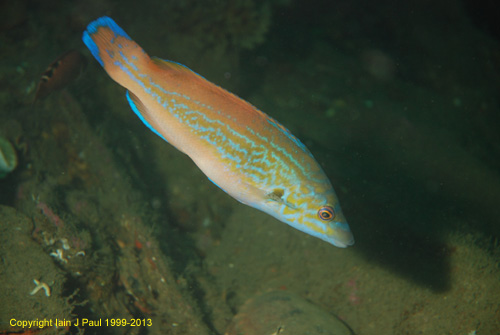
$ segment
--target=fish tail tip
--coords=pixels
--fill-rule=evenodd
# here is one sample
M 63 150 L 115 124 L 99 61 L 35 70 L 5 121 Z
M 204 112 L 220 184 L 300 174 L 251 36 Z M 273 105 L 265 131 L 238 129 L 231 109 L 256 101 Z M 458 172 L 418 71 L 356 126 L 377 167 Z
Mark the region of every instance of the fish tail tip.
M 99 45 L 100 44 L 98 36 L 93 36 L 97 34 L 100 28 L 107 28 L 111 31 L 115 38 L 118 37 L 122 37 L 131 40 L 130 36 L 112 19 L 106 15 L 95 20 L 88 24 L 87 29 L 83 33 L 82 39 L 84 43 L 99 63 L 104 67 L 104 63 L 100 55 L 100 51 L 101 49 Z M 113 44 L 114 37 L 112 40 L 108 41 L 105 45 Z
M 98 62 L 104 67 L 104 64 L 99 54 L 100 53 L 99 48 L 91 37 L 89 33 L 85 30 L 82 37 L 82 39 L 84 43 L 90 51 L 91 53 Z
M 131 39 L 129 35 L 111 18 L 106 16 L 103 16 L 91 22 L 87 27 L 87 28 L 86 32 L 89 34 L 93 34 L 97 32 L 100 27 L 106 27 L 113 31 L 116 35 L 126 37 L 124 38 Z

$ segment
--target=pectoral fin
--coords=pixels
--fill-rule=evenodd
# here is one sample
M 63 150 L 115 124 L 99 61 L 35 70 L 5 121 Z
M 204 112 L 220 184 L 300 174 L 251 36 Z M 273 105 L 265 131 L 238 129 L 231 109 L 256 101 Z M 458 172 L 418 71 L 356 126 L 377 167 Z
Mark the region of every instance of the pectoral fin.
M 287 202 L 284 198 L 283 200 L 284 190 L 282 189 L 275 189 L 271 192 L 266 194 L 266 199 L 269 201 L 273 201 L 284 205 L 293 209 L 294 209 L 298 208 L 293 204 L 289 202 Z

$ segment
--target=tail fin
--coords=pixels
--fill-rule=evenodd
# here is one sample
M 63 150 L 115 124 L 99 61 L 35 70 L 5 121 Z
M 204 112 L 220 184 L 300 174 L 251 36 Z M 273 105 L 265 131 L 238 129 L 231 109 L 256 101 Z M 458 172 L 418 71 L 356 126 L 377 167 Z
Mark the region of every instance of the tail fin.
M 108 17 L 101 17 L 89 24 L 82 37 L 83 41 L 93 55 L 111 77 L 121 85 L 128 88 L 127 81 L 134 78 L 134 73 L 145 66 L 150 63 L 150 58 L 138 44 L 134 42 L 124 30 L 116 24 L 114 20 Z

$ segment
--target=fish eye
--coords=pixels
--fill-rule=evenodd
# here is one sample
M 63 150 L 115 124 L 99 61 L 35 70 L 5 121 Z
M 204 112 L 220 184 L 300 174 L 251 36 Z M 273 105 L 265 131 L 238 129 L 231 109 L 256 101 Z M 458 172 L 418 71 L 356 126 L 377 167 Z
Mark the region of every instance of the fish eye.
M 331 221 L 335 217 L 335 213 L 334 209 L 330 206 L 324 206 L 318 210 L 318 214 L 319 218 L 323 221 Z

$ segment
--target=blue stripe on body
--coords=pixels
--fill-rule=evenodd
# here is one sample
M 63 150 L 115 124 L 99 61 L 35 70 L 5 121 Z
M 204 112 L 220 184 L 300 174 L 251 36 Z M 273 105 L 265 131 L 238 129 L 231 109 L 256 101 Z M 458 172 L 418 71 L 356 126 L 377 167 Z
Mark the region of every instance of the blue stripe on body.
M 249 176 L 256 182 L 262 183 L 263 180 L 256 175 L 249 174 L 249 170 L 254 170 L 262 175 L 269 175 L 262 169 L 253 164 L 260 163 L 270 168 L 279 164 L 283 172 L 288 172 L 290 179 L 297 179 L 297 177 L 287 164 L 277 155 L 273 152 L 270 152 L 266 146 L 260 144 L 258 145 L 252 140 L 246 136 L 234 130 L 228 125 L 219 120 L 214 120 L 210 119 L 203 112 L 189 110 L 188 105 L 180 104 L 174 104 L 174 108 L 179 107 L 185 111 L 175 115 L 177 119 L 199 133 L 204 133 L 200 138 L 215 146 L 223 158 L 227 158 L 236 163 L 236 168 L 239 169 L 243 167 Z M 301 164 L 288 152 L 283 148 L 270 141 L 265 137 L 255 132 L 251 129 L 247 127 L 250 133 L 266 143 L 270 144 L 272 148 L 286 156 L 302 173 L 306 177 L 314 181 L 320 181 L 309 174 L 306 167 Z M 294 143 L 307 154 L 312 157 L 312 156 L 305 146 L 295 137 L 271 117 L 269 123 Z M 250 145 L 250 153 L 237 142 L 233 141 L 225 136 L 220 129 L 225 129 L 243 141 L 246 145 Z M 193 118 L 189 119 L 186 116 L 194 113 L 199 114 L 205 122 L 216 125 L 213 127 L 206 127 L 200 126 L 198 122 L 190 122 Z M 242 165 L 242 159 L 231 154 L 221 145 L 221 142 L 230 147 L 233 152 L 239 152 L 242 154 L 246 164 Z M 269 154 L 275 160 L 272 164 L 267 158 Z M 271 173 L 273 185 L 277 175 Z M 174 92 L 167 92 L 158 85 L 157 87 L 167 94 L 171 94 Z M 262 158 L 252 158 L 253 155 L 257 156 L 263 154 Z M 191 100 L 198 105 L 204 105 L 195 100 Z M 176 94 L 184 98 L 191 99 L 182 95 Z
M 233 130 L 231 127 L 219 120 L 210 119 L 202 112 L 190 110 L 188 105 L 181 103 L 177 103 L 174 98 L 170 99 L 172 106 L 169 110 L 181 123 L 185 124 L 200 135 L 200 138 L 206 141 L 216 147 L 222 158 L 226 158 L 236 163 L 236 169 L 243 168 L 241 164 L 242 159 L 231 154 L 225 150 L 221 143 L 229 143 L 232 149 L 237 152 L 241 152 L 246 163 L 244 167 L 248 170 L 252 169 L 266 176 L 266 174 L 264 170 L 250 164 L 260 162 L 270 167 L 272 164 L 267 160 L 268 150 L 264 145 L 256 145 L 255 142 L 246 136 Z M 220 115 L 221 112 L 215 110 L 210 106 L 190 98 L 190 97 L 176 92 L 168 91 L 153 81 L 149 78 L 149 84 L 159 90 L 166 95 L 172 96 L 177 96 L 192 102 L 199 106 L 210 110 Z M 249 156 L 247 149 L 241 147 L 239 143 L 233 141 L 229 141 L 225 135 L 221 130 L 225 128 L 233 135 L 243 140 L 245 144 L 250 145 L 251 152 Z M 200 125 L 197 117 L 188 118 L 187 115 L 196 114 L 209 124 L 214 124 L 215 127 L 205 127 Z M 276 125 L 274 126 L 286 135 L 301 147 L 304 145 L 300 142 L 287 134 Z M 272 157 L 278 160 L 278 164 L 288 169 L 286 165 L 278 156 Z M 263 182 L 255 175 L 249 175 L 256 182 Z M 253 155 L 257 156 L 263 153 L 263 157 L 259 159 L 250 157 Z M 151 89 L 147 88 L 142 84 L 148 94 L 151 94 Z M 180 63 L 172 62 L 178 64 L 195 73 L 191 70 Z M 273 180 L 277 177 L 273 174 Z M 256 135 L 252 130 L 251 134 Z M 163 98 L 158 97 L 159 100 Z M 299 162 L 293 161 L 297 164 Z M 264 137 L 259 138 L 264 139 Z

